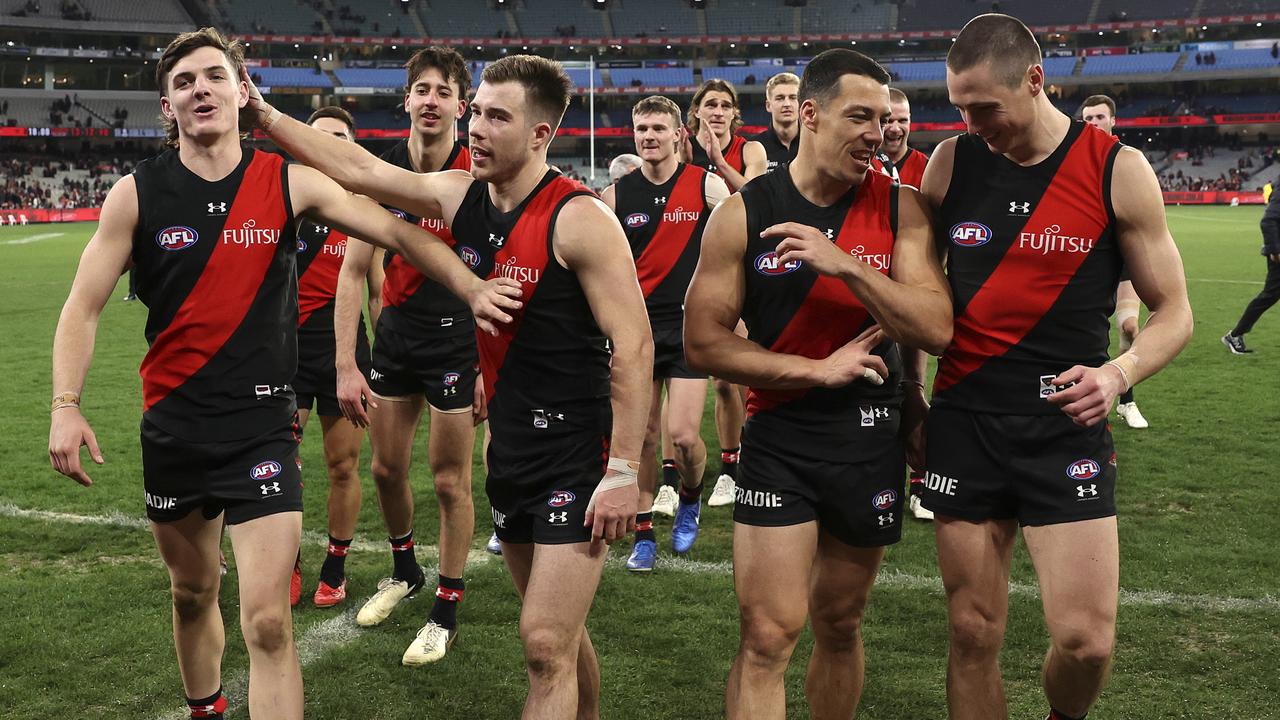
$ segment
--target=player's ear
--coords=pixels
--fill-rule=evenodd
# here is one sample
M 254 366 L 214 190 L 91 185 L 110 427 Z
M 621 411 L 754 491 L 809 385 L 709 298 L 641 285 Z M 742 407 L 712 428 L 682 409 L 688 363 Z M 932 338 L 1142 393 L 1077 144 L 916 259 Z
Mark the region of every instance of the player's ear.
M 802 102 L 800 106 L 800 117 L 802 125 L 808 128 L 811 132 L 815 130 L 817 122 L 818 108 L 816 103 L 811 97 Z
M 554 137 L 555 129 L 550 123 L 543 121 L 535 124 L 532 129 L 532 147 L 536 150 L 548 146 Z
M 162 95 L 160 99 L 161 108 L 161 112 L 164 117 L 170 120 L 175 119 L 175 114 L 172 108 L 171 100 L 166 95 Z

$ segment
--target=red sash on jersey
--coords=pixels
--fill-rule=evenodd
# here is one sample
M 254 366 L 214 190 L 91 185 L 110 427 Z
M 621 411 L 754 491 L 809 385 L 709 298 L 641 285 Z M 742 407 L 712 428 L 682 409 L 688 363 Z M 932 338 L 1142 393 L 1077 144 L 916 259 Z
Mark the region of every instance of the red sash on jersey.
M 412 297 L 427 279 L 400 254 L 394 254 L 384 269 L 384 281 L 382 291 L 382 301 L 385 306 L 399 306 Z M 419 226 L 442 239 L 448 246 L 453 247 L 455 241 L 448 226 L 440 218 L 420 218 Z M 447 170 L 471 170 L 471 158 L 468 148 L 462 146 Z
M 315 255 L 298 281 L 299 308 L 298 327 L 302 327 L 313 312 L 323 307 L 332 301 L 336 295 L 339 276 L 345 253 L 346 240 L 348 236 L 335 228 L 331 228 L 322 246 L 316 249 Z M 335 248 L 334 252 L 326 252 L 326 248 Z M 335 251 L 341 247 L 341 252 Z
M 157 335 L 141 364 L 145 410 L 152 407 L 204 367 L 240 325 L 257 295 L 281 242 L 295 242 L 295 237 L 285 237 L 282 231 L 289 217 L 281 184 L 283 157 L 255 150 L 226 218 L 223 233 L 245 227 L 279 229 L 277 243 L 255 243 L 246 245 L 224 242 L 221 234 L 212 240 L 216 244 L 196 283 L 166 328 Z
M 688 245 L 703 213 L 706 212 L 703 182 L 706 172 L 694 166 L 686 165 L 680 177 L 676 182 L 663 210 L 663 217 L 650 240 L 636 261 L 637 274 L 643 294 L 646 299 L 667 276 Z M 667 220 L 668 208 L 683 216 Z M 697 214 L 691 211 L 697 207 Z
M 935 394 L 953 386 L 981 367 L 990 358 L 1000 356 L 1019 343 L 1043 318 L 1089 256 L 1089 252 L 1043 252 L 1033 247 L 1021 248 L 1020 239 L 1014 239 L 1004 258 L 956 318 L 952 343 L 941 357 L 934 385 Z M 1052 181 L 1024 226 L 1028 244 L 1088 239 L 1095 242 L 1102 237 L 1110 221 L 1107 200 L 1102 196 L 1103 172 L 1112 146 L 1119 141 L 1113 136 L 1086 128 L 1068 151 Z
M 533 301 L 539 282 L 550 263 L 557 262 L 551 254 L 550 232 L 555 210 L 567 196 L 577 193 L 593 193 L 583 185 L 558 174 L 528 202 L 505 243 L 494 255 L 493 266 L 487 279 L 506 277 L 521 282 L 521 308 L 507 311 L 513 318 L 510 323 L 496 326 L 499 334 L 495 336 L 482 332 L 477 332 L 477 343 L 487 399 L 491 402 L 496 396 L 495 384 L 511 344 L 518 333 L 525 312 Z
M 868 310 L 841 279 L 819 274 L 801 306 L 769 349 L 774 352 L 823 359 L 856 337 L 868 324 Z M 894 243 L 890 212 L 890 197 L 893 182 L 888 176 L 877 173 L 867 173 L 833 243 L 842 250 L 872 263 L 877 270 L 888 276 Z M 804 395 L 809 389 L 785 390 L 749 389 L 746 407 L 749 415 L 776 407 Z
M 745 173 L 745 161 L 743 155 L 743 149 L 747 141 L 742 137 L 732 133 L 730 143 L 727 149 L 722 150 L 722 154 L 727 164 L 734 168 L 740 173 Z

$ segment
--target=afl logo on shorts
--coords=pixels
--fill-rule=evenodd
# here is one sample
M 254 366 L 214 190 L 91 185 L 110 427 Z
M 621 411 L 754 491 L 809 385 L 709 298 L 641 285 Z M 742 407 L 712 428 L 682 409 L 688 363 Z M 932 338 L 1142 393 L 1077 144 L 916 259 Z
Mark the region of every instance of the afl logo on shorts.
M 1074 480 L 1087 480 L 1096 477 L 1101 471 L 1099 464 L 1093 460 L 1088 458 L 1075 461 L 1069 466 L 1066 471 L 1067 476 Z
M 443 375 L 442 381 L 445 386 L 454 386 L 460 379 L 460 374 L 455 372 L 450 372 Z
M 971 221 L 967 221 L 955 225 L 951 229 L 950 234 L 953 244 L 962 247 L 976 247 L 984 245 L 992 239 L 992 231 L 983 224 Z
M 459 246 L 458 251 L 459 256 L 467 266 L 473 270 L 477 268 L 481 261 L 479 253 L 471 247 L 465 246 Z
M 190 247 L 198 242 L 198 234 L 194 229 L 184 226 L 173 226 L 161 230 L 156 236 L 156 241 L 161 248 L 168 251 L 182 250 Z
M 255 480 L 267 480 L 278 476 L 282 471 L 282 466 L 277 462 L 273 460 L 268 460 L 255 465 L 250 472 L 251 477 Z
M 769 251 L 758 256 L 755 260 L 754 264 L 755 268 L 760 274 L 768 276 L 775 276 L 788 274 L 796 270 L 801 267 L 802 261 L 795 260 L 785 263 L 780 263 L 775 251 Z
M 876 510 L 883 511 L 889 510 L 897 500 L 898 496 L 895 490 L 891 489 L 887 489 L 881 491 L 874 496 L 872 502 Z
M 625 222 L 626 226 L 633 229 L 643 226 L 649 222 L 650 218 L 646 213 L 633 213 L 626 217 Z
M 569 491 L 558 490 L 553 492 L 547 502 L 548 506 L 554 508 L 558 508 L 566 506 L 574 502 L 576 498 L 575 494 Z

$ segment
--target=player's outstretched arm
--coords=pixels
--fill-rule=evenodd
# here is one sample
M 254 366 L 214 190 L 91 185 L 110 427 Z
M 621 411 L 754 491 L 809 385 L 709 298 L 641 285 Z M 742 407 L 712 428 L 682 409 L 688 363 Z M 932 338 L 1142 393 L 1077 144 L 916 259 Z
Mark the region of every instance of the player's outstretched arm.
M 82 254 L 69 296 L 63 308 L 54 337 L 52 388 L 56 400 L 51 415 L 49 453 L 51 463 L 57 471 L 88 487 L 93 482 L 82 467 L 79 451 L 85 445 L 95 463 L 102 464 L 104 460 L 94 433 L 80 411 L 79 399 L 92 357 L 100 314 L 128 263 L 132 248 L 132 239 L 138 220 L 138 201 L 134 177 L 130 174 L 117 182 L 105 198 L 99 225 Z
M 301 163 L 315 168 L 333 179 L 344 188 L 423 217 L 445 217 L 436 193 L 437 185 L 428 180 L 428 175 L 419 174 L 383 161 L 357 144 L 318 130 L 280 112 L 264 100 L 244 69 L 241 80 L 248 84 L 249 94 L 248 108 L 255 111 L 258 125 L 280 147 Z
M 827 358 L 818 360 L 769 351 L 733 332 L 741 316 L 745 286 L 742 260 L 746 247 L 746 213 L 741 197 L 735 194 L 726 199 L 713 211 L 703 235 L 700 258 L 685 299 L 684 341 L 686 358 L 692 367 L 731 382 L 762 388 L 787 389 L 821 386 L 838 387 L 868 376 L 868 369 L 881 380 L 889 373 L 882 359 L 870 353 L 884 336 L 875 326 Z
M 519 308 L 520 283 L 504 278 L 485 281 L 477 277 L 442 240 L 419 227 L 401 220 L 367 198 L 346 192 L 333 181 L 312 168 L 292 164 L 289 168 L 290 193 L 296 215 L 306 215 L 320 219 L 351 236 L 363 238 L 376 245 L 399 253 L 425 275 L 440 283 L 470 305 L 477 325 L 483 331 L 495 333 L 494 323 L 508 323 L 512 319 L 507 311 Z
M 609 470 L 590 502 L 585 523 L 593 527 L 593 537 L 611 542 L 633 530 L 638 494 L 636 480 L 644 434 L 650 409 L 653 362 L 652 335 L 631 252 L 620 224 L 604 203 L 586 195 L 569 200 L 557 218 L 552 244 L 558 260 L 576 274 L 598 325 L 612 345 L 611 394 L 613 417 Z
M 1105 418 L 1116 396 L 1166 366 L 1189 342 L 1193 329 L 1193 317 L 1188 298 L 1183 264 L 1177 247 L 1167 227 L 1162 194 L 1154 172 L 1141 152 L 1125 146 L 1118 154 L 1113 169 L 1111 199 L 1116 218 L 1118 244 L 1135 289 L 1150 311 L 1148 320 L 1128 351 L 1098 368 L 1075 366 L 1052 380 L 1056 384 L 1077 384 L 1050 397 L 1049 402 L 1059 405 L 1077 424 L 1089 427 Z
M 349 235 L 343 260 L 339 274 L 334 308 L 335 362 L 339 408 L 345 418 L 357 427 L 368 427 L 369 419 L 363 403 L 376 407 L 376 403 L 366 380 L 360 370 L 355 355 L 359 329 L 358 320 L 361 304 L 361 286 L 370 273 L 373 262 L 374 246 Z
M 765 229 L 761 236 L 780 239 L 777 251 L 779 262 L 803 261 L 820 273 L 840 278 L 862 302 L 889 338 L 903 345 L 916 347 L 939 356 L 951 341 L 953 326 L 953 308 L 949 289 L 934 251 L 929 214 L 920 193 L 912 188 L 899 188 L 899 217 L 889 276 L 837 247 L 818 229 L 797 223 L 782 223 Z

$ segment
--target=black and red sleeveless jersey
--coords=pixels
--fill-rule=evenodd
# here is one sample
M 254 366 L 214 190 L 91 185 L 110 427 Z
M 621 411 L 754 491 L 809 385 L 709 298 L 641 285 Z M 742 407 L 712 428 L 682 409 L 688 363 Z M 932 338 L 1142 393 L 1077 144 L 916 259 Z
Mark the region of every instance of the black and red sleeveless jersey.
M 296 408 L 291 382 L 296 370 L 298 306 L 294 220 L 288 196 L 287 167 L 282 157 L 244 147 L 242 161 L 227 177 L 211 183 L 202 179 L 183 166 L 175 149 L 141 163 L 134 172 L 139 204 L 139 218 L 132 249 L 138 296 L 150 309 L 144 333 L 150 346 L 141 366 L 145 419 L 178 438 L 204 442 L 246 439 L 288 425 Z
M 470 309 L 466 303 L 438 283 L 424 276 L 403 257 L 388 251 L 384 263 L 385 278 L 382 290 L 383 308 L 378 322 L 403 336 L 453 337 L 474 332 Z M 408 221 L 416 223 L 453 246 L 454 240 L 447 225 L 440 218 L 420 218 L 395 208 L 387 208 Z M 453 150 L 439 171 L 459 169 L 470 170 L 471 158 L 468 148 L 460 143 L 455 143 Z M 381 156 L 383 160 L 409 170 L 414 170 L 409 156 L 408 139 L 401 141 Z
M 334 336 L 334 307 L 339 275 L 345 255 L 348 236 L 335 228 L 305 220 L 298 222 L 297 247 L 297 263 L 299 306 L 298 326 L 299 333 Z M 359 326 L 363 327 L 363 317 Z
M 907 153 L 900 162 L 894 163 L 885 153 L 877 153 L 873 159 L 873 169 L 878 170 L 904 185 L 919 189 L 921 185 L 925 168 L 928 160 L 928 156 L 913 148 L 908 148 Z
M 609 354 L 577 276 L 554 259 L 552 237 L 556 218 L 564 204 L 577 195 L 594 195 L 584 186 L 550 169 L 529 196 L 509 212 L 501 212 L 493 205 L 485 182 L 473 182 L 452 223 L 459 255 L 481 278 L 506 277 L 522 283 L 522 308 L 511 312 L 514 321 L 501 327 L 497 336 L 479 332 L 477 343 L 495 442 L 504 430 L 513 427 L 544 428 L 553 423 L 596 429 L 603 410 L 607 415 L 610 393 Z
M 678 327 L 682 326 L 684 297 L 698 261 L 702 236 L 710 211 L 706 201 L 706 179 L 709 173 L 698 167 L 680 164 L 671 178 L 661 185 L 652 184 L 639 169 L 621 178 L 615 186 L 615 212 L 623 226 L 635 260 L 638 277 L 652 327 Z
M 765 151 L 767 160 L 767 172 L 773 172 L 781 165 L 792 161 L 797 157 L 800 140 L 799 133 L 792 139 L 790 146 L 784 145 L 780 139 L 774 127 L 771 124 L 760 133 L 750 136 L 749 140 L 761 143 Z
M 1076 364 L 1096 366 L 1108 359 L 1109 325 L 1122 260 L 1114 237 L 1115 219 L 1110 200 L 1112 168 L 1121 146 L 1116 138 L 1085 123 L 1074 122 L 1056 150 L 1042 162 L 1026 168 L 990 151 L 980 137 L 965 135 L 957 139 L 951 184 L 938 214 L 938 235 L 948 243 L 947 273 L 955 307 L 954 339 L 940 360 L 933 393 L 935 404 L 983 412 L 1018 414 L 1055 414 L 1062 411 L 1044 400 L 1057 390 L 1049 380 Z
M 748 140 L 738 135 L 732 134 L 729 146 L 723 150 L 722 154 L 727 164 L 735 169 L 740 173 L 745 173 L 745 160 L 742 152 Z M 711 161 L 706 151 L 695 137 L 691 140 L 692 152 L 692 160 L 691 164 L 702 168 L 709 172 L 720 174 L 716 164 Z
M 775 223 L 796 222 L 820 229 L 840 248 L 888 275 L 896 232 L 898 186 L 880 173 L 866 173 L 864 181 L 828 208 L 815 206 L 795 188 L 788 166 L 750 181 L 741 191 L 747 220 L 747 241 L 743 259 L 745 286 L 742 315 L 752 341 L 771 351 L 817 359 L 826 357 L 875 323 L 867 309 L 842 280 L 820 275 L 800 261 L 780 263 L 775 250 L 782 238 L 760 238 L 760 232 Z M 898 383 L 902 377 L 901 357 L 896 345 L 886 340 L 874 352 L 883 357 L 891 373 L 881 387 L 859 380 L 838 389 L 816 388 L 785 390 L 750 388 L 746 407 L 751 418 L 775 418 L 809 428 L 826 427 L 835 436 L 861 424 L 861 412 L 867 404 L 886 405 L 899 403 Z

